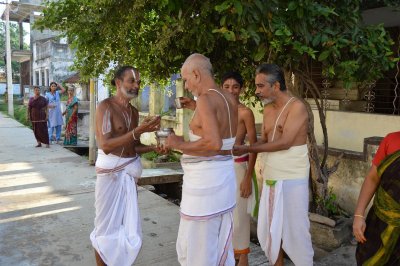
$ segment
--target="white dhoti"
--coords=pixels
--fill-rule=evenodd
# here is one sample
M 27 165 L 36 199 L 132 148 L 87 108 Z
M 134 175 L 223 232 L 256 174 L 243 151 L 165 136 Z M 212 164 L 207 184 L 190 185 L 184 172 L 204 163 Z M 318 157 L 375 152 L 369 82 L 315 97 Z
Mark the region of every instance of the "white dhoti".
M 133 158 L 123 158 L 113 155 L 106 155 L 100 149 L 96 164 L 97 178 L 95 192 L 95 201 L 96 215 L 94 223 L 95 227 L 90 236 L 92 244 L 104 262 L 110 266 L 129 266 L 133 264 L 141 248 L 142 242 L 142 233 L 138 206 L 136 180 L 140 177 L 142 170 L 141 162 L 139 157 Z
M 283 249 L 296 266 L 309 266 L 313 265 L 313 251 L 310 232 L 309 233 L 310 224 L 308 216 L 308 205 L 309 201 L 308 188 L 308 178 L 304 179 L 277 181 L 274 186 L 270 186 L 264 183 L 260 203 L 257 233 L 260 245 L 271 263 L 274 264 L 277 260 L 281 244 Z
M 204 158 L 185 156 L 182 157 L 182 165 L 184 172 L 182 191 L 181 211 L 181 217 L 176 247 L 179 261 L 182 266 L 231 266 L 235 265 L 232 246 L 233 216 L 232 212 L 235 206 L 235 198 L 236 186 L 234 169 L 232 156 L 220 156 L 213 158 Z
M 236 207 L 233 212 L 234 222 L 233 239 L 232 241 L 235 254 L 248 254 L 250 251 L 249 247 L 250 243 L 250 230 L 251 214 L 254 214 L 255 205 L 257 200 L 255 199 L 255 195 L 258 195 L 258 190 L 257 192 L 253 181 L 252 184 L 252 194 L 247 198 L 241 197 L 240 193 L 240 186 L 246 174 L 248 167 L 248 163 L 249 155 L 245 154 L 244 156 L 239 157 L 235 157 L 235 170 L 237 187 L 236 192 Z
M 214 266 L 235 265 L 231 241 L 233 228 L 232 229 L 233 223 L 232 212 L 226 213 L 207 220 L 189 220 L 181 217 L 179 228 L 176 249 L 177 247 L 178 260 L 181 265 L 194 266 L 203 266 L 210 265 Z
M 267 153 L 265 159 L 264 178 L 259 210 L 257 234 L 261 247 L 272 265 L 276 262 L 281 247 L 296 266 L 309 266 L 313 265 L 313 251 L 310 232 L 310 224 L 308 216 L 309 199 L 308 180 L 309 170 L 308 151 L 306 145 L 292 147 L 288 150 L 276 152 Z

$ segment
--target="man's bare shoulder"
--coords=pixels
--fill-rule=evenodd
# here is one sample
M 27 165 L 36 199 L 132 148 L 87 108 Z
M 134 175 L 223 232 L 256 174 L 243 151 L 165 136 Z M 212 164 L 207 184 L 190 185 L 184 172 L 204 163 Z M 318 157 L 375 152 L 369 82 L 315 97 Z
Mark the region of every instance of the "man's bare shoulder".
M 265 114 L 269 114 L 275 111 L 275 108 L 273 103 L 268 103 L 270 104 L 266 104 L 264 107 L 264 109 L 263 113 Z
M 98 104 L 98 107 L 103 107 L 101 108 L 108 107 L 112 104 L 111 99 L 112 98 L 107 98 L 103 100 Z
M 238 106 L 234 97 L 229 93 L 222 91 L 219 90 L 216 92 L 212 90 L 210 90 L 198 97 L 197 102 L 197 107 L 204 108 L 208 108 L 211 110 L 216 110 L 224 106 L 225 106 L 225 100 L 227 100 L 231 108 L 237 109 Z M 218 92 L 222 93 L 223 98 L 221 96 Z M 224 103 L 222 106 L 221 102 L 223 102 Z
M 196 104 L 196 109 L 201 108 L 204 106 L 208 106 L 210 105 L 210 101 L 212 98 L 212 97 L 208 92 L 204 94 L 201 94 L 203 95 L 197 97 Z
M 109 98 L 102 100 L 97 106 L 97 108 L 96 108 L 98 112 L 103 112 L 108 109 L 112 106 L 112 103 L 110 98 Z
M 303 113 L 307 115 L 308 115 L 307 109 L 304 103 L 304 102 L 299 99 L 296 98 L 295 102 L 294 100 L 290 109 L 290 111 L 293 111 L 297 113 Z
M 248 107 L 242 104 L 240 104 L 238 110 L 239 117 L 245 119 L 245 118 L 249 118 L 254 117 L 254 114 L 252 110 Z

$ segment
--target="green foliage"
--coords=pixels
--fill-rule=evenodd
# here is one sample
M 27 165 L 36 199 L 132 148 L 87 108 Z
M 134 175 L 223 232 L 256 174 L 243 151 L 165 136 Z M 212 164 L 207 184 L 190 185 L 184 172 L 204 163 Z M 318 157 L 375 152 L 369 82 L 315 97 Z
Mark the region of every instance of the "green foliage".
M 20 48 L 19 39 L 19 28 L 18 24 L 10 22 L 10 37 L 11 49 L 18 49 Z M 5 40 L 5 34 L 6 36 L 5 27 L 5 22 L 0 22 L 0 54 L 5 54 L 6 47 Z M 12 62 L 12 71 L 14 76 L 13 77 L 15 80 L 18 76 L 19 78 L 20 67 L 20 63 L 16 62 Z M 5 61 L 3 56 L 1 56 L 0 59 L 0 68 L 4 69 L 4 71 L 6 67 L 5 65 Z M 29 50 L 29 46 L 25 43 L 24 42 L 23 47 L 25 50 Z M 24 35 L 26 34 L 24 31 Z
M 123 0 L 119 1 L 102 0 L 98 1 L 86 1 L 63 0 L 56 2 L 48 2 L 44 14 L 44 19 L 36 23 L 36 27 L 40 29 L 48 28 L 65 32 L 72 46 L 77 49 L 75 66 L 83 76 L 92 77 L 104 72 L 112 61 L 122 64 L 130 64 L 139 67 L 144 78 L 148 80 L 159 82 L 178 72 L 185 58 L 193 52 L 204 53 L 210 57 L 218 74 L 226 70 L 240 68 L 237 64 L 244 55 L 246 50 L 245 46 L 237 47 L 236 43 L 228 41 L 212 32 L 219 24 L 219 14 L 214 9 L 214 1 L 157 1 L 153 0 L 147 1 L 142 0 L 136 1 Z
M 152 161 L 154 161 L 159 155 L 159 154 L 153 151 L 151 152 L 145 153 L 140 156 L 144 158 L 147 160 Z
M 32 128 L 31 122 L 28 121 L 27 116 L 27 107 L 24 105 L 16 105 L 14 108 L 14 118 L 21 123 L 26 126 L 30 128 Z
M 30 122 L 28 121 L 27 116 L 27 108 L 25 105 L 21 104 L 18 101 L 14 101 L 14 116 L 15 120 L 16 120 L 22 124 L 30 128 L 32 128 L 32 126 Z M 3 112 L 4 114 L 8 114 L 8 104 L 3 100 L 1 101 L 0 102 L 0 112 Z
M 147 160 L 154 162 L 161 156 L 164 156 L 153 151 L 151 152 L 145 153 L 140 156 L 144 158 Z M 169 162 L 178 162 L 180 161 L 179 157 L 176 153 L 172 152 L 171 152 L 167 154 L 166 161 Z
M 393 43 L 382 25 L 363 27 L 360 14 L 360 1 L 352 0 L 329 1 L 293 0 L 280 1 L 276 0 L 266 1 L 212 0 L 198 1 L 170 0 L 157 1 L 153 0 L 80 0 L 62 0 L 56 2 L 48 1 L 44 10 L 44 17 L 34 25 L 39 29 L 48 28 L 65 32 L 72 46 L 77 49 L 75 67 L 85 77 L 94 77 L 105 72 L 111 62 L 134 65 L 140 68 L 143 76 L 148 81 L 161 81 L 178 72 L 185 58 L 193 52 L 200 52 L 211 58 L 217 76 L 228 70 L 234 69 L 240 71 L 250 86 L 244 97 L 254 104 L 253 91 L 254 67 L 263 61 L 274 62 L 291 71 L 306 72 L 311 59 L 321 61 L 324 75 L 341 80 L 346 87 L 353 82 L 368 82 L 382 77 L 382 72 L 394 66 L 395 60 L 390 48 Z
M 328 213 L 326 213 L 328 217 L 332 217 L 337 216 L 342 214 L 342 212 L 338 205 L 336 201 L 337 197 L 333 192 L 332 189 L 332 187 L 330 187 L 326 196 L 325 199 L 322 198 L 318 196 L 316 198 L 316 202 L 318 206 L 327 212 Z
M 4 100 L 1 100 L 0 103 L 0 112 L 2 112 L 6 114 L 8 112 L 8 108 L 6 102 L 5 104 Z M 4 99 L 4 95 L 2 98 Z
M 323 74 L 329 78 L 342 80 L 346 88 L 353 82 L 367 82 L 380 78 L 383 72 L 394 66 L 397 59 L 392 55 L 391 47 L 394 43 L 381 25 L 363 26 L 359 10 L 359 1 L 346 0 L 336 1 L 313 1 L 309 0 L 291 1 L 271 1 L 267 3 L 259 1 L 250 2 L 244 1 L 242 15 L 231 11 L 235 0 L 228 0 L 216 8 L 224 18 L 219 29 L 230 28 L 237 37 L 236 42 L 253 45 L 253 62 L 264 61 L 274 62 L 293 72 L 307 72 L 310 60 L 321 61 Z M 374 64 L 374 68 L 369 67 Z
M 62 101 L 67 101 L 68 99 L 68 93 L 66 92 L 62 93 L 64 94 L 60 94 L 61 98 L 59 99 Z

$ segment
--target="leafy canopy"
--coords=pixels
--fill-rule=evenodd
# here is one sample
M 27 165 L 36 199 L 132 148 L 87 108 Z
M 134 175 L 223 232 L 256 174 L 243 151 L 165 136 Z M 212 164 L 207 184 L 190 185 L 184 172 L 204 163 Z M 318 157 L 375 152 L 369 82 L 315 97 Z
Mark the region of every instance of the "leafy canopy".
M 202 1 L 174 0 L 63 0 L 55 2 L 48 1 L 43 12 L 43 18 L 35 23 L 37 28 L 42 29 L 48 28 L 64 32 L 76 52 L 75 67 L 85 77 L 95 77 L 104 72 L 112 61 L 122 64 L 131 64 L 140 68 L 145 77 L 153 81 L 162 80 L 179 71 L 184 59 L 193 52 L 202 53 L 210 57 L 217 75 L 232 69 L 240 71 L 248 82 L 254 79 L 254 66 L 264 61 L 274 62 L 293 72 L 299 71 L 309 75 L 307 68 L 311 60 L 322 62 L 323 75 L 342 80 L 347 87 L 351 82 L 376 80 L 396 62 L 390 47 L 394 44 L 382 25 L 364 26 L 361 20 L 359 1 L 352 0 L 322 1 L 303 0 L 291 1 L 272 0 L 268 1 L 256 0 L 206 0 Z

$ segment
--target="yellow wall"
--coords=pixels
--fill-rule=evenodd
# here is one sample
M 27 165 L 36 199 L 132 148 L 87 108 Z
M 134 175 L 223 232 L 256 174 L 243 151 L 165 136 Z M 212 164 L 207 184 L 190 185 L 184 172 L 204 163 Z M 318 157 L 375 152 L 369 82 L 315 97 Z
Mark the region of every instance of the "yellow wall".
M 354 112 L 328 110 L 326 119 L 328 134 L 328 143 L 330 148 L 335 148 L 356 151 L 360 152 L 363 151 L 364 138 L 376 136 L 385 137 L 389 132 L 400 131 L 400 116 Z M 313 110 L 314 118 L 314 130 L 317 142 L 320 146 L 323 142 L 323 134 L 319 119 L 319 115 L 317 110 Z M 255 122 L 261 124 L 262 122 L 262 113 L 260 113 L 261 108 L 257 105 L 255 108 L 251 108 L 255 116 Z
M 328 110 L 326 119 L 328 132 L 328 142 L 330 148 L 335 148 L 356 151 L 363 152 L 364 138 L 376 136 L 385 137 L 388 133 L 400 130 L 400 116 L 341 111 Z M 171 117 L 168 119 L 164 119 L 163 127 L 173 127 L 178 134 L 186 135 L 188 126 L 192 113 L 188 110 L 177 110 L 177 117 Z M 316 138 L 318 144 L 321 145 L 323 141 L 323 136 L 318 114 L 317 110 L 313 110 L 314 116 L 314 130 Z M 255 120 L 256 124 L 262 124 L 263 113 L 261 105 L 257 103 L 255 107 L 251 107 L 255 116 Z M 155 106 L 160 104 L 158 96 L 151 89 L 150 102 L 150 113 L 155 115 Z M 185 95 L 181 82 L 177 82 L 177 96 Z M 149 142 L 154 141 L 154 136 L 143 137 L 143 142 Z
M 356 151 L 360 152 L 363 151 L 364 138 L 376 136 L 385 137 L 389 132 L 400 131 L 400 116 L 364 113 L 336 111 L 327 111 L 326 119 L 328 134 L 328 143 L 330 148 L 335 148 Z M 319 120 L 319 116 L 317 110 L 313 110 L 314 116 L 314 123 L 316 139 L 318 144 L 322 144 L 323 140 L 323 135 Z

